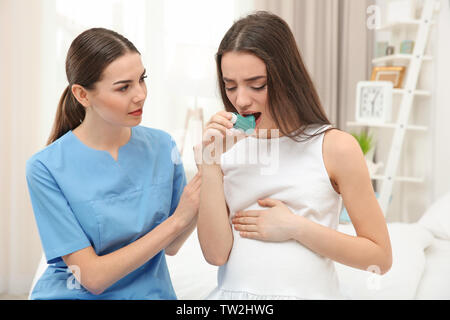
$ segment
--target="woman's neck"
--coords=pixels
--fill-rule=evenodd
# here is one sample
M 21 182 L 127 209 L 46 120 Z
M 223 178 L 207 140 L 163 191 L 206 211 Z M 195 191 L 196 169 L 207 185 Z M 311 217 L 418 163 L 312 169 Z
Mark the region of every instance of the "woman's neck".
M 87 116 L 80 125 L 72 131 L 81 141 L 91 148 L 113 152 L 117 151 L 122 146 L 128 143 L 131 136 L 131 130 L 129 127 L 117 126 L 110 124 L 103 120 L 101 121 L 92 121 Z

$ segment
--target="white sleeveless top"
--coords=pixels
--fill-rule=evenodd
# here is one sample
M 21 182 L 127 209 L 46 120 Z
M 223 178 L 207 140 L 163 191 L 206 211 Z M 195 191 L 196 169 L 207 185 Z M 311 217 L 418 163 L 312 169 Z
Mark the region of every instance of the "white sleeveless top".
M 336 193 L 331 184 L 324 163 L 322 153 L 322 144 L 325 130 L 331 126 L 316 126 L 307 128 L 307 134 L 322 132 L 308 141 L 296 142 L 285 136 L 273 139 L 260 139 L 253 137 L 248 137 L 239 141 L 221 157 L 221 165 L 224 176 L 224 195 L 230 211 L 230 223 L 236 211 L 267 209 L 258 205 L 257 199 L 272 198 L 282 201 L 296 214 L 333 229 L 337 229 L 342 201 L 340 195 Z M 295 240 L 283 242 L 270 242 L 244 238 L 233 228 L 233 246 L 227 263 L 218 269 L 218 286 L 206 299 L 342 299 L 333 261 L 317 254 Z

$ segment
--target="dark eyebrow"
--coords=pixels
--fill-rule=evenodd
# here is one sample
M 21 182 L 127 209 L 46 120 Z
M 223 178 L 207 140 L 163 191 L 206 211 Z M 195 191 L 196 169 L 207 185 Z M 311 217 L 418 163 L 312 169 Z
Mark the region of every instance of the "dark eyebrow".
M 119 80 L 121 81 L 117 81 L 113 83 L 113 85 L 125 83 L 129 83 L 133 81 L 131 80 Z M 140 77 L 141 78 L 142 78 L 146 72 L 146 70 L 145 68 L 143 72 Z
M 266 76 L 261 75 L 259 76 L 252 77 L 250 78 L 244 79 L 244 81 L 248 82 L 256 80 L 263 78 L 266 78 Z M 227 77 L 223 77 L 223 80 L 226 82 L 234 82 L 234 80 L 226 78 Z

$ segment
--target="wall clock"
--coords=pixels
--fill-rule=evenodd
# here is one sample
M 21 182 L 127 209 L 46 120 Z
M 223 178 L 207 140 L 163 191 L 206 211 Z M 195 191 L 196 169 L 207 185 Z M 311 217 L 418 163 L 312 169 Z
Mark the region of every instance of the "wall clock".
M 356 121 L 366 123 L 387 123 L 391 121 L 392 97 L 393 84 L 389 81 L 361 81 L 357 83 L 356 104 Z

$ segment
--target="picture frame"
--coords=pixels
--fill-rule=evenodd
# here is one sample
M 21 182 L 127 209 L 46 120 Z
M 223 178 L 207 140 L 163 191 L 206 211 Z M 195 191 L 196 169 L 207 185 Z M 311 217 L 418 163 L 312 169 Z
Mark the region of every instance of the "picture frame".
M 386 55 L 386 51 L 389 45 L 390 44 L 386 41 L 380 41 L 376 43 L 375 50 L 375 57 L 381 57 Z
M 412 54 L 414 49 L 414 44 L 415 44 L 413 40 L 405 40 L 401 42 L 400 47 L 400 53 L 405 54 Z
M 372 68 L 371 81 L 389 81 L 393 83 L 393 88 L 402 88 L 404 75 L 406 70 L 406 66 L 376 66 Z

